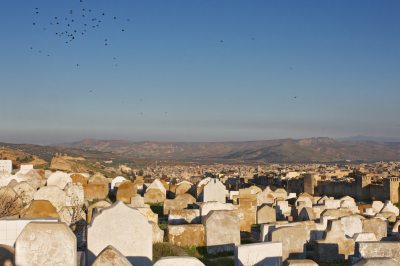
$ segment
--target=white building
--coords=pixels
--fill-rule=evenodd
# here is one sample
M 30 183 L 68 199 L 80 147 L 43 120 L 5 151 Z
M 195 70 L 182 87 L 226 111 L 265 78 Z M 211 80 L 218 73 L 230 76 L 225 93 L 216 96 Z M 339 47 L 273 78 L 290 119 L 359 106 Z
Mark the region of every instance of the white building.
M 0 160 L 0 172 L 5 172 L 11 174 L 12 172 L 12 160 Z
M 33 165 L 21 165 L 20 168 L 20 170 L 16 173 L 21 174 L 25 174 L 31 170 L 34 169 Z

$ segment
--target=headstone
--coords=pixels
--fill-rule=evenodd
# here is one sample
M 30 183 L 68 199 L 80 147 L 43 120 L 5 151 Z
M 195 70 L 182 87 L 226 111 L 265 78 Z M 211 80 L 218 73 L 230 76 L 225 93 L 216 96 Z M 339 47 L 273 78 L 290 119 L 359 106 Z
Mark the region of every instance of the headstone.
M 163 242 L 164 236 L 164 230 L 160 229 L 160 228 L 157 223 L 149 221 L 149 225 L 150 224 L 152 225 L 153 239 L 153 244 L 158 243 L 159 243 Z
M 13 266 L 14 264 L 14 257 L 15 251 L 14 247 L 8 245 L 0 244 L 0 265 L 5 266 Z
M 82 221 L 85 222 L 86 220 L 86 215 L 84 211 L 79 206 L 77 207 L 63 207 L 58 213 L 58 214 L 60 217 L 60 222 L 64 222 L 69 226 L 74 225 Z
M 370 232 L 374 233 L 378 241 L 380 241 L 382 238 L 387 236 L 387 226 L 386 222 L 378 218 L 375 218 L 371 219 L 366 219 L 361 221 L 362 223 L 362 232 Z
M 83 185 L 84 193 L 84 199 L 90 200 L 91 201 L 97 199 L 105 199 L 108 194 L 108 190 L 107 190 L 105 185 L 103 184 L 92 184 Z
M 152 208 L 142 207 L 138 207 L 134 209 L 136 209 L 140 211 L 146 218 L 149 222 L 155 222 L 153 223 L 158 224 L 158 214 L 153 212 L 151 209 Z
M 147 207 L 150 206 L 144 203 L 144 198 L 142 197 L 138 194 L 133 197 L 131 197 L 130 201 L 130 205 L 128 206 L 133 207 Z
M 71 178 L 73 183 L 81 183 L 83 185 L 88 184 L 88 181 L 87 180 L 83 175 L 79 174 L 73 174 L 69 177 Z
M 217 179 L 211 179 L 203 188 L 198 198 L 198 201 L 203 202 L 218 201 L 216 202 L 225 203 L 226 201 L 226 194 L 228 194 L 226 188 L 222 183 L 222 182 Z
M 377 242 L 368 241 L 364 242 L 356 242 L 355 247 L 355 251 L 353 256 L 349 256 L 348 263 L 349 266 L 353 265 L 359 261 L 365 258 L 370 258 L 383 257 L 390 258 L 396 262 L 396 263 L 400 263 L 400 242 L 385 241 Z M 380 265 L 386 265 L 385 263 Z
M 232 210 L 237 209 L 237 206 L 232 205 L 232 204 L 216 202 L 208 202 L 201 204 L 200 207 L 201 220 L 203 221 L 203 220 L 210 211 L 215 210 Z
M 90 266 L 109 266 L 113 265 L 124 266 L 133 266 L 126 258 L 124 255 L 111 245 L 109 245 L 101 251 L 97 257 Z
M 283 264 L 283 266 L 318 266 L 318 264 L 312 260 L 308 259 L 304 259 L 306 260 L 286 260 Z
M 230 211 L 212 211 L 203 219 L 203 223 L 205 231 L 205 244 L 207 247 L 207 253 L 214 254 L 226 251 L 234 251 L 234 247 L 237 245 L 240 245 L 240 224 L 239 217 L 235 214 Z
M 32 201 L 25 213 L 21 216 L 26 219 L 31 218 L 55 218 L 59 219 L 60 218 L 56 209 L 51 203 L 50 201 L 46 200 L 35 200 L 33 201 Z
M 277 220 L 285 219 L 287 217 L 291 215 L 291 207 L 288 206 L 288 201 L 278 201 L 274 207 L 274 208 L 276 212 L 276 216 Z
M 63 172 L 58 171 L 54 173 L 50 175 L 50 176 L 47 180 L 47 186 L 56 186 L 63 190 L 68 183 L 72 183 L 73 182 L 69 175 Z
M 258 193 L 257 196 L 257 204 L 258 206 L 262 206 L 264 204 L 271 204 L 271 206 L 274 202 L 274 196 L 271 194 L 272 192 L 268 186 L 264 191 Z
M 305 207 L 303 208 L 302 208 L 298 216 L 297 220 L 300 221 L 312 221 L 316 219 L 316 214 L 315 216 L 314 210 L 313 208 Z
M 187 200 L 182 199 L 166 200 L 168 199 L 164 200 L 163 209 L 163 213 L 164 215 L 168 215 L 169 210 L 182 210 L 186 208 L 187 208 L 188 203 Z
M 283 244 L 279 242 L 264 242 L 262 243 L 256 243 L 252 244 L 240 245 L 235 246 L 234 252 L 235 258 L 235 266 L 242 266 L 265 265 L 272 265 L 281 266 L 283 258 L 283 247 L 282 249 Z
M 384 205 L 383 210 L 382 208 L 382 212 L 385 211 L 387 211 L 395 213 L 396 216 L 399 216 L 399 213 L 400 211 L 398 207 L 394 205 L 393 204 L 390 200 L 387 200 Z
M 352 216 L 341 217 L 339 220 L 340 220 L 342 224 L 342 228 L 345 233 L 346 237 L 352 238 L 355 233 L 361 233 L 363 232 L 362 227 L 362 223 L 359 217 L 354 215 Z
M 281 250 L 282 254 L 282 261 L 289 259 L 306 259 L 306 251 L 305 247 L 307 239 L 307 233 L 303 230 L 299 230 L 299 228 L 291 226 L 282 226 L 284 227 L 277 228 L 269 232 L 268 237 L 268 242 L 281 242 L 282 244 Z
M 185 194 L 181 194 L 176 196 L 175 199 L 186 199 L 188 202 L 188 204 L 192 204 L 196 202 L 196 198 L 195 198 L 191 195 L 187 193 Z
M 168 220 L 168 224 L 171 225 L 192 224 L 197 224 L 201 223 L 200 214 L 200 210 L 198 209 L 191 209 L 187 210 L 171 210 L 169 211 Z
M 353 238 L 355 242 L 368 241 L 378 241 L 374 233 L 368 232 L 364 232 L 366 233 L 355 233 L 352 238 Z
M 373 212 L 378 213 L 380 213 L 384 206 L 384 204 L 380 201 L 373 201 L 372 206 Z
M 32 169 L 33 170 L 29 170 L 26 174 L 20 175 L 18 175 L 17 177 L 18 179 L 18 176 L 21 176 L 22 180 L 22 181 L 26 181 L 29 184 L 34 188 L 36 189 L 40 188 L 42 184 L 41 185 L 42 178 L 38 173 L 36 170 Z
M 301 197 L 300 197 L 296 200 L 295 205 L 295 206 L 299 206 L 299 202 L 305 202 L 305 206 L 303 207 L 307 207 L 312 208 L 313 202 L 309 197 L 305 196 Z
M 196 247 L 204 245 L 204 226 L 200 224 L 185 224 L 183 225 L 168 225 L 167 229 L 167 233 L 169 242 L 179 246 L 190 246 L 188 247 L 196 246 Z
M 257 212 L 257 224 L 261 224 L 266 223 L 276 222 L 276 213 L 274 208 L 270 207 L 265 205 L 266 206 L 261 207 Z
M 238 210 L 233 212 L 238 212 L 243 213 L 243 217 L 239 217 L 240 219 L 240 223 L 241 237 L 248 238 L 250 238 L 251 234 L 251 225 L 256 223 L 257 206 L 252 205 L 252 199 L 241 198 L 239 201 Z
M 323 238 L 315 241 L 314 246 L 314 260 L 318 262 L 321 261 L 327 262 L 339 259 L 347 259 L 350 254 L 351 256 L 354 252 L 354 240 L 346 238 L 345 234 L 342 228 L 341 220 L 328 220 L 328 228 L 325 230 Z
M 293 222 L 289 224 L 288 221 L 276 221 L 278 222 L 274 222 L 266 224 L 261 224 L 260 227 L 260 242 L 267 242 L 268 240 L 268 234 L 273 230 L 280 227 L 287 226 L 294 226 Z
M 191 184 L 183 183 L 181 184 L 177 187 L 175 191 L 175 195 L 179 195 L 183 194 L 188 193 L 188 192 L 191 188 L 192 186 Z
M 166 199 L 166 195 L 159 189 L 155 189 L 156 188 L 152 189 L 148 189 L 146 193 L 144 195 L 144 202 L 147 203 L 160 203 L 165 201 Z
M 172 257 L 164 257 L 160 258 L 155 262 L 153 266 L 200 266 L 205 266 L 203 263 L 196 258 L 194 257 L 187 257 L 189 256 L 182 257 L 174 256 Z
M 239 195 L 237 196 L 233 196 L 233 204 L 238 204 L 238 200 L 242 198 L 248 198 L 252 199 L 252 204 L 255 206 L 257 206 L 257 195 L 255 194 L 251 194 L 252 190 L 248 188 L 244 189 L 239 189 Z
M 37 190 L 35 189 L 30 185 L 26 182 L 24 181 L 19 183 L 13 187 L 14 191 L 19 195 L 23 203 L 27 204 L 28 203 L 32 201 L 35 193 Z
M 131 181 L 127 180 L 126 180 L 122 182 L 118 188 L 116 198 L 118 200 L 120 200 L 125 203 L 130 203 L 131 196 L 132 197 L 134 197 L 137 193 L 137 189 Z
M 52 205 L 56 208 L 57 212 L 63 207 L 66 206 L 67 202 L 67 196 L 65 192 L 57 186 L 47 186 L 40 188 L 34 195 L 34 200 L 46 200 L 50 201 Z
M 111 190 L 113 190 L 116 184 L 117 183 L 121 183 L 127 179 L 122 176 L 118 176 L 114 178 L 111 183 Z
M 152 243 L 153 239 L 152 232 L 152 227 L 142 213 L 138 210 L 128 207 L 122 201 L 117 200 L 114 204 L 107 208 L 103 209 L 93 217 L 91 222 L 87 230 L 87 263 L 92 263 L 96 257 L 106 246 L 111 245 L 120 251 L 128 260 L 133 265 L 152 266 Z
M 74 183 L 69 183 L 65 186 L 64 191 L 66 194 L 67 198 L 66 202 L 66 206 L 83 206 L 84 202 L 84 190 L 82 184 L 78 182 Z
M 155 179 L 151 184 L 146 190 L 146 192 L 151 189 L 159 189 L 165 196 L 166 194 L 166 190 L 164 186 L 160 181 L 159 179 Z
M 396 220 L 396 221 L 393 226 L 392 231 L 392 233 L 399 233 L 399 229 L 398 231 L 400 224 L 400 220 Z
M 336 217 L 335 218 L 335 219 L 339 219 L 339 218 L 355 214 L 353 212 L 347 209 L 326 209 L 321 213 L 321 217 L 326 216 Z
M 77 241 L 75 236 L 69 227 L 64 223 L 40 222 L 31 222 L 25 226 L 25 227 L 17 238 L 15 246 L 15 265 L 22 266 L 58 265 L 69 266 L 76 266 L 77 258 Z
M 87 212 L 87 222 L 89 225 L 92 219 L 93 213 L 93 209 L 96 208 L 106 208 L 111 206 L 112 205 L 108 202 L 103 200 L 101 201 L 99 201 L 89 206 Z

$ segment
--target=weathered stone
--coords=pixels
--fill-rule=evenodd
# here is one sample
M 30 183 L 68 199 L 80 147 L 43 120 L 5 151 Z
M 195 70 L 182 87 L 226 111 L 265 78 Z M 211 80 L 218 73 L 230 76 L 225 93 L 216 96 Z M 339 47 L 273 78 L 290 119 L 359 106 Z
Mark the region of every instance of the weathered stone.
M 312 221 L 316 219 L 315 214 L 313 210 L 314 209 L 309 207 L 306 207 L 302 208 L 297 218 L 298 221 Z
M 204 238 L 208 253 L 214 254 L 225 251 L 233 251 L 235 246 L 240 244 L 240 222 L 238 216 L 230 211 L 210 211 L 207 215 L 203 220 L 203 224 L 205 229 L 205 234 Z
M 19 184 L 17 180 L 16 179 L 12 179 L 7 185 L 9 187 L 13 188 L 18 184 Z M 25 182 L 24 180 L 23 182 Z
M 42 178 L 38 173 L 36 170 L 33 169 L 29 171 L 26 174 L 20 175 L 17 174 L 17 179 L 19 175 L 20 177 L 21 175 L 22 181 L 26 181 L 29 184 L 34 188 L 37 189 L 41 187 L 42 185 Z
M 171 210 L 169 211 L 168 220 L 168 224 L 172 225 L 191 224 L 197 224 L 201 223 L 200 214 L 200 210 L 196 209 L 192 209 L 188 210 Z
M 93 213 L 93 209 L 96 208 L 106 208 L 111 206 L 112 205 L 108 202 L 103 200 L 104 201 L 99 201 L 89 206 L 87 212 L 87 222 L 89 225 L 92 219 Z
M 395 224 L 394 224 L 392 229 L 392 233 L 398 233 L 399 232 L 400 220 L 396 220 Z
M 389 258 L 385 258 L 379 257 L 381 258 L 371 258 L 363 259 L 353 265 L 355 266 L 394 266 L 399 266 L 400 264 Z
M 0 265 L 3 266 L 13 266 L 14 264 L 14 258 L 15 250 L 12 246 L 0 244 Z
M 26 211 L 23 215 L 20 216 L 23 218 L 60 218 L 55 207 L 52 205 L 50 201 L 46 200 L 33 200 L 30 205 Z
M 390 222 L 392 222 L 392 223 L 396 222 L 396 214 L 392 212 L 387 211 L 379 213 Z
M 258 243 L 242 245 L 235 246 L 234 252 L 235 256 L 235 266 L 242 266 L 265 265 L 272 265 L 281 266 L 283 258 L 282 256 L 283 252 L 283 247 L 282 249 L 283 244 L 279 242 L 264 242 L 262 243 Z
M 64 223 L 40 222 L 32 222 L 27 224 L 18 237 L 15 246 L 15 265 L 24 266 L 62 265 L 65 266 L 76 266 L 77 258 L 77 241 L 75 236 L 68 226 Z
M 138 265 L 151 266 L 153 236 L 152 235 L 152 227 L 142 213 L 138 210 L 128 207 L 122 201 L 117 200 L 114 204 L 107 208 L 103 209 L 94 216 L 88 228 L 87 241 L 87 259 L 88 263 L 92 263 L 96 257 L 106 246 L 111 245 L 117 249 L 134 265 Z
M 65 192 L 57 186 L 47 186 L 39 189 L 34 195 L 34 200 L 46 200 L 50 201 L 52 205 L 56 208 L 57 212 L 63 207 L 66 206 L 67 202 L 67 196 Z
M 251 226 L 252 224 L 256 224 L 256 218 L 257 206 L 252 205 L 252 199 L 248 199 L 242 198 L 239 201 L 239 203 L 237 211 L 232 212 L 243 213 L 243 216 L 240 216 L 240 223 L 241 237 L 248 238 L 250 238 L 251 234 Z
M 285 226 L 283 227 L 277 228 L 269 232 L 268 237 L 268 242 L 281 242 L 282 244 L 281 253 L 282 251 L 282 261 L 289 259 L 306 259 L 306 251 L 305 247 L 307 239 L 307 233 L 303 230 L 299 230 L 299 228 L 291 226 Z
M 118 188 L 116 198 L 118 200 L 120 200 L 125 203 L 130 203 L 131 196 L 132 197 L 134 197 L 137 193 L 137 189 L 131 181 L 127 180 L 126 180 L 122 182 Z
M 149 222 L 155 222 L 153 223 L 158 224 L 158 214 L 153 212 L 150 208 L 144 207 L 138 207 L 134 209 L 136 209 L 140 211 L 146 218 Z
M 160 203 L 165 201 L 166 199 L 166 195 L 159 189 L 155 189 L 156 188 L 152 189 L 148 189 L 146 193 L 144 195 L 144 202 L 147 203 Z
M 321 217 L 326 216 L 330 216 L 336 218 L 334 219 L 338 219 L 345 216 L 349 216 L 354 214 L 353 212 L 347 209 L 326 209 L 321 213 Z
M 373 212 L 378 213 L 380 213 L 384 206 L 384 204 L 380 201 L 373 201 L 372 206 Z
M 200 224 L 186 224 L 184 225 L 168 225 L 167 229 L 167 233 L 169 242 L 175 244 L 179 246 L 204 246 L 204 226 Z
M 203 263 L 196 258 L 194 257 L 187 257 L 189 256 L 181 257 L 174 256 L 172 257 L 164 257 L 160 258 L 155 262 L 153 266 L 200 266 L 205 266 Z
M 103 185 L 104 187 L 105 198 L 108 195 L 109 191 L 109 181 L 105 176 L 100 173 L 96 173 L 96 174 L 89 178 L 88 180 L 88 184 L 91 185 Z
M 91 200 L 100 199 L 104 199 L 108 195 L 108 191 L 106 189 L 104 184 L 86 184 L 88 185 L 83 185 L 84 193 L 84 199 Z
M 132 207 L 149 207 L 149 205 L 144 203 L 144 198 L 142 197 L 138 194 L 133 197 L 131 197 L 129 206 Z
M 166 197 L 166 190 L 164 186 L 160 181 L 159 179 L 155 179 L 151 184 L 146 190 L 146 192 L 150 190 L 151 189 L 159 189 Z
M 362 223 L 359 217 L 354 215 L 352 216 L 341 217 L 339 220 L 340 220 L 342 224 L 342 228 L 345 233 L 346 236 L 350 238 L 352 238 L 355 233 L 359 233 L 363 232 L 362 227 Z
M 368 232 L 364 232 L 366 233 L 355 233 L 352 238 L 353 238 L 355 242 L 368 241 L 377 241 L 377 239 L 374 233 Z
M 274 208 L 276 212 L 276 216 L 277 220 L 280 219 L 284 219 L 289 216 L 291 215 L 291 207 L 288 206 L 288 201 L 279 201 L 275 204 L 277 205 L 272 208 Z
M 261 207 L 257 212 L 257 224 L 268 223 L 272 222 L 276 222 L 276 213 L 274 208 L 270 207 L 265 205 L 266 206 Z
M 400 263 L 400 242 L 385 241 L 379 242 L 365 241 L 367 242 L 356 242 L 355 247 L 355 251 L 353 256 L 349 256 L 348 265 L 350 266 L 365 258 L 371 258 L 384 257 L 389 258 L 393 260 L 397 263 Z M 380 265 L 386 265 L 385 263 Z
M 295 205 L 295 206 L 299 206 L 299 202 L 305 202 L 305 206 L 303 207 L 307 207 L 312 208 L 313 203 L 313 199 L 309 199 L 311 198 L 306 196 L 301 196 L 296 200 Z
M 192 187 L 192 185 L 191 184 L 183 183 L 181 184 L 177 187 L 175 191 L 175 195 L 179 195 L 183 194 L 188 193 L 188 192 Z
M 165 199 L 167 200 L 164 200 L 163 209 L 163 213 L 164 215 L 168 215 L 169 210 L 181 210 L 187 208 L 188 203 L 187 200 L 183 199 L 179 199 L 169 200 Z
M 290 225 L 288 222 L 289 221 L 276 221 L 278 222 L 274 222 L 266 224 L 261 224 L 260 227 L 260 242 L 267 242 L 268 240 L 268 234 L 273 230 L 280 227 L 287 226 L 295 226 L 291 223 Z
M 160 180 L 160 181 L 163 185 L 167 192 L 168 190 L 169 192 L 169 186 L 165 180 L 161 179 Z
M 306 259 L 302 260 L 286 260 L 283 264 L 283 266 L 318 266 L 318 264 L 312 260 Z
M 113 179 L 112 178 L 111 185 L 111 190 L 113 190 L 117 183 L 121 183 L 127 179 L 122 176 L 118 176 L 116 177 Z
M 370 232 L 374 233 L 378 241 L 380 241 L 382 238 L 387 236 L 387 226 L 386 222 L 382 221 L 383 220 L 376 218 L 372 218 L 374 219 L 366 219 L 361 221 L 362 223 L 362 232 Z
M 274 196 L 270 193 L 272 193 L 272 191 L 268 186 L 264 191 L 257 193 L 257 204 L 258 206 L 262 206 L 264 204 L 268 204 L 272 205 L 274 202 Z
M 88 184 L 88 182 L 87 180 L 83 175 L 79 174 L 73 174 L 69 177 L 71 178 L 73 183 L 81 183 L 82 185 L 87 184 Z
M 32 201 L 34 197 L 34 195 L 37 190 L 27 183 L 27 182 L 24 181 L 17 184 L 13 187 L 14 191 L 19 195 L 23 203 L 27 203 L 26 204 Z
M 188 204 L 192 204 L 196 202 L 196 198 L 195 198 L 191 195 L 187 193 L 185 194 L 181 194 L 176 196 L 175 199 L 186 199 L 188 202 Z
M 47 186 L 56 186 L 63 190 L 68 183 L 72 183 L 73 182 L 69 175 L 63 172 L 58 171 L 54 173 L 50 175 L 50 176 L 47 180 Z
M 242 198 L 250 198 L 252 200 L 252 204 L 255 206 L 257 206 L 257 195 L 255 194 L 251 194 L 252 190 L 248 188 L 244 189 L 239 189 L 239 195 L 237 196 L 233 196 L 233 204 L 236 205 L 238 204 L 238 200 Z
M 109 266 L 113 265 L 117 266 L 132 266 L 132 264 L 128 261 L 124 255 L 111 245 L 109 245 L 101 251 L 97 257 L 90 266 Z
M 381 212 L 387 211 L 395 213 L 395 216 L 399 216 L 400 211 L 398 207 L 394 205 L 393 204 L 390 200 L 387 200 L 384 205 L 383 210 L 382 208 Z
M 197 199 L 197 201 L 202 202 L 207 202 L 216 201 L 221 203 L 225 203 L 226 201 L 226 194 L 228 194 L 226 188 L 222 183 L 222 182 L 217 179 L 212 179 L 207 183 L 205 184 L 200 193 Z
M 215 210 L 233 210 L 237 209 L 237 206 L 232 205 L 232 204 L 216 202 L 207 202 L 202 204 L 201 203 L 200 208 L 201 220 L 203 220 L 210 211 Z
M 155 243 L 159 243 L 163 242 L 164 236 L 164 230 L 160 229 L 160 228 L 157 223 L 156 223 L 149 221 L 149 225 L 150 224 L 152 225 L 153 239 L 153 244 Z
M 321 261 L 330 261 L 338 259 L 347 259 L 349 255 L 354 254 L 354 240 L 346 238 L 344 231 L 343 231 L 341 222 L 338 220 L 328 220 L 328 228 L 325 230 L 323 238 L 315 241 L 314 246 L 314 260 L 318 262 Z
M 3 218 L 10 217 L 14 218 L 18 218 L 18 216 L 22 208 L 23 203 L 21 198 L 19 196 L 14 190 L 13 188 L 7 187 L 4 187 L 0 188 L 0 202 L 6 206 L 9 206 L 8 210 L 4 210 Z
M 86 220 L 86 215 L 84 211 L 78 206 L 79 207 L 63 207 L 58 213 L 58 214 L 60 218 L 60 222 L 64 222 L 69 226 L 73 225 Z
M 67 198 L 66 202 L 66 206 L 83 206 L 84 202 L 84 190 L 82 184 L 78 182 L 74 183 L 69 183 L 65 186 L 64 191 L 66 194 Z

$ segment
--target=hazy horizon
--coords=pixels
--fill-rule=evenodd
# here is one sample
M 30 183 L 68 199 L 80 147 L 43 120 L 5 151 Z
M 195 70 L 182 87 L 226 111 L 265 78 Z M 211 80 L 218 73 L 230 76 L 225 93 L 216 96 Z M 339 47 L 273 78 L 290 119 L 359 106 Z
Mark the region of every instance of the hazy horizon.
M 0 1 L 2 29 L 0 70 L 2 74 L 0 104 L 0 141 L 11 143 L 55 143 L 80 141 L 85 138 L 98 139 L 116 139 L 132 141 L 173 141 L 190 142 L 247 141 L 290 138 L 299 139 L 315 136 L 328 136 L 336 139 L 361 135 L 391 138 L 400 138 L 399 114 L 400 84 L 400 36 L 396 33 L 400 30 L 399 1 L 389 0 L 384 2 L 364 1 L 293 1 L 277 2 L 257 0 L 248 2 L 232 0 L 210 1 L 155 1 L 101 0 L 67 1 Z

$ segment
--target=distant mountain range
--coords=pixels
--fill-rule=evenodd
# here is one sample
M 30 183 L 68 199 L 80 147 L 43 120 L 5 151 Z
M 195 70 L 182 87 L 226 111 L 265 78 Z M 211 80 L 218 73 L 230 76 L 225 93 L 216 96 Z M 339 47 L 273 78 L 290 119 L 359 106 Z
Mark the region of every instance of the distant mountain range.
M 340 138 L 336 140 L 342 141 L 346 141 L 361 140 L 372 141 L 389 142 L 400 142 L 400 138 L 391 138 L 379 137 L 375 137 L 363 135 L 357 135 L 359 136 L 354 136 L 346 138 Z
M 326 137 L 321 138 L 291 139 L 283 139 L 256 141 L 220 142 L 157 142 L 151 141 L 137 142 L 118 140 L 105 140 L 85 139 L 79 142 L 54 144 L 51 145 L 67 148 L 112 152 L 130 156 L 155 159 L 161 159 L 193 161 L 212 161 L 253 162 L 258 161 L 275 163 L 284 162 L 297 162 L 301 163 L 312 162 L 341 162 L 347 160 L 362 162 L 385 160 L 391 160 L 400 161 L 400 142 L 391 142 L 360 140 L 351 140 L 341 141 Z

